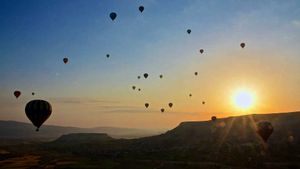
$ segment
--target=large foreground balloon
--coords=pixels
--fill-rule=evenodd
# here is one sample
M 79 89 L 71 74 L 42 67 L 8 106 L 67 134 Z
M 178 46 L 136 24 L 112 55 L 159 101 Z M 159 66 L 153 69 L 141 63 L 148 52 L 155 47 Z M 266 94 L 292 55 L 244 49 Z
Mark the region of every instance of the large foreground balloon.
M 17 90 L 15 92 L 14 90 L 14 95 L 17 99 L 21 94 L 21 92 Z
M 111 20 L 114 21 L 116 19 L 117 15 L 115 12 L 111 12 L 109 16 L 110 16 Z
M 139 6 L 139 11 L 142 13 L 144 10 L 144 6 Z
M 263 122 L 259 122 L 257 125 L 257 132 L 266 143 L 267 141 L 273 132 L 274 128 L 273 130 L 273 127 L 271 123 L 266 121 L 261 121 Z
M 240 45 L 243 49 L 245 47 L 245 43 L 241 43 Z
M 52 112 L 52 108 L 50 104 L 46 101 L 42 100 L 33 100 L 29 102 L 28 102 L 25 108 L 25 111 L 26 115 L 33 124 L 33 125 L 37 127 L 36 131 L 39 131 L 40 126 L 48 119 Z

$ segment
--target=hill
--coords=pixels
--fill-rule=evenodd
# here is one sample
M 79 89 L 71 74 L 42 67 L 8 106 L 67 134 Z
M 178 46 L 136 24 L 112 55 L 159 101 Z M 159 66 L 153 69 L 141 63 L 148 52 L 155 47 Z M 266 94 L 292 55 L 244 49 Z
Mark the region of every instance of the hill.
M 72 133 L 106 133 L 111 136 L 115 138 L 133 138 L 153 135 L 159 133 L 158 131 L 145 130 L 141 129 L 126 128 L 106 127 L 85 128 L 69 127 L 58 126 L 50 125 L 45 125 L 41 128 L 40 132 L 36 132 L 34 127 L 32 124 L 20 122 L 12 121 L 0 121 L 0 139 L 42 139 L 47 140 L 52 139 L 56 139 L 62 135 Z

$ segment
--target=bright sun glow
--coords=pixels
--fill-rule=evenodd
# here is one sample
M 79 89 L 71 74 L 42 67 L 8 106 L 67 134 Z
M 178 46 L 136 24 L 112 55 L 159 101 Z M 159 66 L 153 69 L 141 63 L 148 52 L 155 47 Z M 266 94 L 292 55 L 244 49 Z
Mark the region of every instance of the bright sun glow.
M 233 102 L 236 107 L 243 110 L 246 110 L 250 108 L 254 105 L 254 101 L 255 97 L 253 93 L 253 92 L 250 91 L 246 89 L 240 89 L 236 91 L 233 96 Z

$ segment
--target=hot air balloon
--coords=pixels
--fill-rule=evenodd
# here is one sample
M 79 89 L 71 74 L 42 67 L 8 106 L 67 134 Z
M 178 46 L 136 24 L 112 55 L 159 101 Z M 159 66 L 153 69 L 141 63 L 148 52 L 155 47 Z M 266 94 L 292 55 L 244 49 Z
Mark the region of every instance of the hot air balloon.
M 163 78 L 163 75 L 161 75 L 158 77 Z
M 145 77 L 143 78 L 145 78 L 149 77 L 148 76 L 147 72 L 146 74 L 145 72 L 143 76 Z
M 142 13 L 144 10 L 144 6 L 139 6 L 139 11 Z
M 136 77 L 139 79 L 142 77 L 138 76 Z
M 202 100 L 202 104 L 205 104 L 207 102 L 203 101 Z
M 14 95 L 17 99 L 21 94 L 21 92 L 17 90 L 15 92 L 14 90 Z
M 132 86 L 132 89 L 135 90 L 136 88 L 136 86 Z
M 109 16 L 110 16 L 111 20 L 114 21 L 116 19 L 117 15 L 115 12 L 111 12 Z
M 198 74 L 198 72 L 193 73 L 197 76 Z
M 163 113 L 164 112 L 164 108 L 161 108 L 161 112 Z
M 241 43 L 240 45 L 243 49 L 245 47 L 245 43 Z
M 191 29 L 187 29 L 187 33 L 190 34 L 191 33 Z
M 63 58 L 63 61 L 66 65 L 68 62 L 68 58 L 64 57 L 66 58 Z
M 212 120 L 213 122 L 217 120 L 217 117 L 216 116 L 212 116 L 211 118 L 211 122 Z
M 34 94 L 36 93 L 32 92 L 32 96 L 36 95 Z
M 189 97 L 192 97 L 192 94 L 189 94 Z
M 26 104 L 25 111 L 26 115 L 33 124 L 33 125 L 37 127 L 36 131 L 39 131 L 40 126 L 49 118 L 52 112 L 52 108 L 50 104 L 46 101 L 42 100 L 32 100 Z
M 170 103 L 168 104 L 171 109 L 173 105 L 173 104 L 174 103 Z
M 145 103 L 145 107 L 148 108 L 149 107 L 149 103 Z
M 266 121 L 261 121 L 263 122 L 259 122 L 257 125 L 257 132 L 261 137 L 264 141 L 264 142 L 268 142 L 267 141 L 273 132 L 273 130 L 274 130 L 272 125 L 271 123 Z
M 139 91 L 141 91 L 140 87 L 138 90 Z
M 202 49 L 199 50 L 201 54 L 205 51 Z
M 111 56 L 108 54 L 106 54 L 106 57 L 109 58 Z

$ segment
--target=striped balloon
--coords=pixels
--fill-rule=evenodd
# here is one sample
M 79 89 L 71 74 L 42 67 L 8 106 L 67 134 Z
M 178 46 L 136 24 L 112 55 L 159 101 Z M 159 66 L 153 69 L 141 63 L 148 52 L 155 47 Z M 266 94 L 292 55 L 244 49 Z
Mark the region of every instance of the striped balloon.
M 25 108 L 25 111 L 26 115 L 33 124 L 33 125 L 37 127 L 36 131 L 39 131 L 40 126 L 49 118 L 52 112 L 52 108 L 50 104 L 46 101 L 42 100 L 31 100 L 33 101 L 28 102 Z

